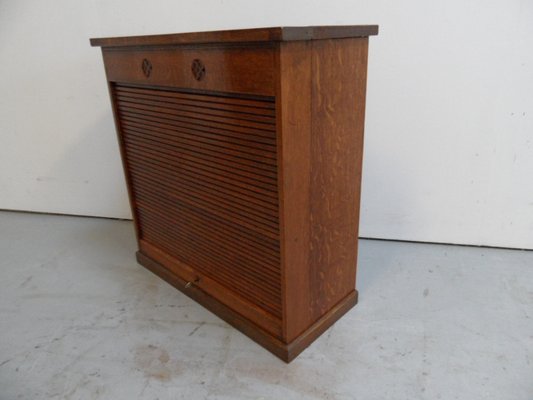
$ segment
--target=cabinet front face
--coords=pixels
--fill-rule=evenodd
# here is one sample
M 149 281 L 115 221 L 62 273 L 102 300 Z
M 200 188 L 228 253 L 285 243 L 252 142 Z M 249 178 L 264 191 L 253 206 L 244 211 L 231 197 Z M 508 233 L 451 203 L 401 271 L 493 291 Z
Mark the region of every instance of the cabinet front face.
M 196 286 L 229 304 L 239 303 L 258 325 L 278 335 L 281 317 L 281 280 L 280 263 L 278 179 L 275 98 L 270 96 L 247 96 L 213 92 L 205 93 L 175 88 L 135 85 L 112 82 L 111 87 L 141 248 L 156 248 L 171 260 L 176 260 L 194 270 L 192 278 L 183 277 L 183 273 L 171 265 L 166 266 Z
M 259 45 L 206 46 L 186 46 L 161 48 L 153 47 L 138 49 L 108 49 L 104 51 L 106 70 L 108 80 L 116 82 L 127 82 L 135 84 L 143 84 L 211 91 L 240 93 L 252 95 L 260 95 L 273 96 L 275 92 L 275 54 L 273 46 L 268 44 Z

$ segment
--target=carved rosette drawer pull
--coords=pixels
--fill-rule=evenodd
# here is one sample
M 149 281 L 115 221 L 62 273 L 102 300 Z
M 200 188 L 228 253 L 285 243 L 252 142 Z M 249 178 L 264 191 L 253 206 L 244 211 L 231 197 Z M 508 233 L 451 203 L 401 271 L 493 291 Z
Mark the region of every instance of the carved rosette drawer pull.
M 205 66 L 202 61 L 198 59 L 194 59 L 191 66 L 191 70 L 195 79 L 199 81 L 203 79 L 206 73 L 206 69 Z
M 150 76 L 152 69 L 152 65 L 151 63 L 147 58 L 143 59 L 141 67 L 144 75 L 148 78 Z

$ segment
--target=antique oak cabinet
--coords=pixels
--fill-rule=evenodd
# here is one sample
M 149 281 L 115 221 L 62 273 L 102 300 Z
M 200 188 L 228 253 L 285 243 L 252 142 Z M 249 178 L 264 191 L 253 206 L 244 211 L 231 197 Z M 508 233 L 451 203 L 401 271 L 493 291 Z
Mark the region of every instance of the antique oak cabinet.
M 102 48 L 103 58 L 138 241 L 137 261 L 288 363 L 357 302 L 355 286 L 365 103 L 368 37 L 377 34 L 378 26 L 320 26 L 316 27 L 285 27 L 161 35 L 91 39 L 91 44 Z

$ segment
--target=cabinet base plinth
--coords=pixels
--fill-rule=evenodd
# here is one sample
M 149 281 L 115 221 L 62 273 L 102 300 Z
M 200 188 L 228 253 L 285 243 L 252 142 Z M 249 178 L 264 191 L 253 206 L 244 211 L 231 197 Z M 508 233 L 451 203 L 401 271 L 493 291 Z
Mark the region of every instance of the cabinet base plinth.
M 187 282 L 166 268 L 138 250 L 136 254 L 138 263 L 143 266 L 185 294 L 222 319 L 287 363 L 291 361 L 357 303 L 359 293 L 355 290 L 348 295 L 290 343 L 285 343 L 246 319 L 236 312 L 202 290 L 194 286 L 186 287 Z

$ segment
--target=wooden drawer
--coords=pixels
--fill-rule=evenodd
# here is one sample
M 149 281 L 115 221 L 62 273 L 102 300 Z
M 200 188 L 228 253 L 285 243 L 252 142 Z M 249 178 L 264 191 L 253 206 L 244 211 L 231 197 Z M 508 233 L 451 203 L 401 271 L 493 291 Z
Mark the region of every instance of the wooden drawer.
M 274 50 L 273 46 L 257 47 L 237 46 L 216 48 L 203 46 L 189 48 L 144 48 L 124 49 L 104 48 L 103 52 L 108 81 L 159 86 L 171 86 L 179 88 L 264 95 L 273 95 L 275 90 L 274 77 Z

